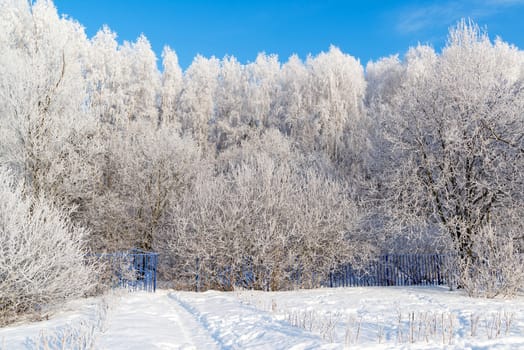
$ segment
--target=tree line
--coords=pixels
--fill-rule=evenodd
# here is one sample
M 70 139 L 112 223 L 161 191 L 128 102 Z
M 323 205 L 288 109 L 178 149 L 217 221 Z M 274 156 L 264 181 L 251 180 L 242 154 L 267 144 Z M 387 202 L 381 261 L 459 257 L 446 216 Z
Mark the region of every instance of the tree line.
M 522 287 L 522 261 L 524 190 L 524 56 L 521 50 L 499 39 L 493 41 L 473 22 L 463 20 L 450 30 L 446 46 L 439 52 L 426 44 L 410 48 L 404 57 L 394 55 L 366 64 L 334 47 L 303 60 L 294 55 L 282 64 L 276 55 L 259 54 L 254 62 L 243 64 L 230 55 L 221 59 L 198 56 L 184 72 L 179 65 L 175 51 L 166 47 L 162 54 L 162 69 L 158 69 L 156 56 L 144 35 L 131 43 L 118 44 L 115 33 L 105 26 L 90 39 L 77 21 L 59 16 L 51 0 L 11 0 L 0 2 L 0 160 L 5 190 L 12 188 L 12 201 L 44 202 L 51 211 L 61 208 L 65 224 L 51 236 L 58 240 L 72 230 L 82 230 L 81 243 L 75 249 L 105 253 L 134 247 L 161 252 L 162 278 L 176 281 L 181 288 L 189 286 L 196 272 L 210 276 L 208 288 L 220 287 L 220 272 L 242 279 L 242 267 L 249 264 L 259 289 L 288 289 L 291 276 L 299 270 L 307 282 L 344 262 L 360 263 L 380 253 L 428 253 L 447 252 L 457 254 L 462 273 L 462 285 L 472 293 L 512 293 Z M 26 242 L 1 220 L 23 224 L 33 220 L 34 205 L 27 205 L 24 219 L 8 219 L 17 212 L 8 209 L 0 213 L 0 255 L 17 254 L 16 248 Z M 16 272 L 16 264 L 7 262 L 1 276 Z

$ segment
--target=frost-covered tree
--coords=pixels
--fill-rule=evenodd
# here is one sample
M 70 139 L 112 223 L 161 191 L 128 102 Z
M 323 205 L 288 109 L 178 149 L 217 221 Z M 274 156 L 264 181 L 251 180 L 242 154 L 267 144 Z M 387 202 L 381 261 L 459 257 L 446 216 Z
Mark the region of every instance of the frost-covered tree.
M 122 63 L 122 59 L 115 33 L 111 31 L 108 27 L 104 26 L 90 41 L 89 59 L 86 65 L 86 77 L 89 85 L 89 108 L 91 113 L 103 123 L 118 124 L 124 122 L 125 107 L 121 82 L 123 78 Z
M 160 92 L 161 81 L 156 62 L 156 57 L 147 39 L 142 35 L 133 43 L 126 42 L 120 46 L 116 40 L 116 34 L 107 27 L 103 27 L 91 40 L 89 52 L 89 59 L 86 66 L 86 76 L 89 83 L 89 108 L 99 117 L 100 121 L 114 125 L 126 125 L 129 121 L 144 118 L 157 120 L 159 112 L 158 96 Z
M 307 104 L 313 120 L 316 133 L 315 137 L 318 148 L 327 154 L 332 159 L 336 161 L 342 160 L 348 153 L 355 152 L 361 145 L 359 138 L 362 134 L 359 129 L 359 123 L 363 117 L 363 102 L 366 86 L 363 69 L 359 61 L 351 56 L 344 54 L 337 48 L 332 46 L 327 53 L 321 53 L 315 57 L 309 57 L 306 63 L 308 69 L 310 81 L 307 94 Z
M 0 165 L 9 167 L 17 178 L 24 179 L 27 198 L 46 198 L 55 205 L 67 207 L 71 220 L 90 228 L 90 246 L 105 251 L 134 247 L 160 249 L 175 272 L 240 273 L 242 264 L 253 267 L 259 288 L 289 287 L 288 280 L 299 266 L 304 277 L 327 271 L 340 258 L 353 258 L 357 242 L 370 252 L 369 235 L 381 248 L 412 250 L 454 249 L 460 257 L 462 284 L 467 287 L 477 274 L 480 280 L 492 273 L 486 260 L 513 267 L 503 257 L 516 257 L 522 250 L 522 230 L 524 174 L 523 155 L 524 53 L 499 39 L 493 42 L 473 24 L 462 22 L 450 32 L 448 44 L 440 54 L 426 45 L 410 49 L 404 60 L 393 56 L 368 64 L 365 74 L 359 61 L 334 47 L 304 62 L 294 55 L 282 66 L 276 56 L 260 54 L 253 63 L 242 64 L 232 56 L 220 60 L 198 56 L 183 74 L 174 51 L 164 48 L 162 75 L 157 68 L 155 54 L 144 35 L 132 43 L 118 44 L 116 33 L 105 27 L 89 40 L 79 23 L 59 17 L 51 0 L 0 0 Z M 494 290 L 485 278 L 484 289 Z M 494 249 L 484 250 L 483 240 Z M 386 232 L 379 241 L 375 232 Z
M 223 155 L 230 161 L 219 164 L 214 169 L 199 172 L 193 185 L 176 204 L 171 224 L 159 244 L 159 248 L 165 255 L 173 257 L 173 264 L 166 273 L 179 283 L 193 286 L 195 275 L 200 277 L 203 288 L 232 288 L 226 281 L 236 284 L 246 283 L 244 273 L 252 273 L 252 288 L 275 290 L 300 285 L 306 287 L 316 286 L 338 262 L 369 254 L 371 245 L 368 238 L 356 235 L 359 214 L 344 185 L 327 177 L 314 168 L 301 167 L 288 142 L 278 131 L 274 130 L 258 138 L 253 138 L 238 148 L 231 148 Z
M 240 144 L 271 127 L 276 126 L 274 119 L 274 107 L 277 100 L 277 92 L 279 88 L 278 80 L 280 65 L 276 56 L 267 56 L 261 53 L 254 62 L 244 66 L 239 63 L 234 57 L 227 57 L 222 60 L 215 99 L 215 105 L 216 117 L 215 122 L 217 145 L 219 149 L 224 149 L 230 146 Z
M 215 91 L 217 87 L 217 79 L 219 72 L 219 60 L 215 58 L 207 59 L 201 56 L 197 56 L 191 65 L 186 71 L 184 75 L 184 82 L 179 101 L 177 113 L 180 119 L 182 131 L 193 136 L 203 153 L 206 154 L 209 148 L 210 125 L 214 118 L 215 114 L 215 105 L 214 101 Z
M 123 81 L 121 81 L 125 95 L 124 102 L 126 109 L 126 115 L 133 120 L 142 118 L 156 120 L 158 119 L 158 96 L 160 92 L 160 74 L 158 70 L 156 62 L 157 58 L 151 47 L 150 43 L 144 35 L 140 35 L 134 43 L 125 42 L 121 49 L 122 57 Z
M 96 279 L 96 266 L 91 262 L 86 261 L 86 242 L 88 231 L 73 224 L 69 218 L 69 210 L 63 210 L 53 205 L 44 197 L 27 194 L 24 183 L 17 184 L 12 173 L 1 167 L 0 172 L 0 251 L 0 325 L 5 325 L 24 315 L 49 312 L 51 307 L 60 304 L 66 300 L 84 295 L 93 289 Z
M 160 106 L 160 122 L 165 123 L 176 124 L 173 126 L 177 127 L 179 122 L 177 118 L 176 112 L 180 97 L 180 94 L 183 87 L 183 72 L 178 62 L 178 58 L 175 52 L 168 47 L 165 47 L 162 54 L 162 62 L 163 66 L 162 77 L 161 99 Z
M 247 83 L 246 94 L 244 98 L 244 114 L 253 128 L 258 128 L 274 126 L 273 116 L 274 112 L 273 110 L 279 87 L 278 83 L 278 79 L 280 71 L 280 64 L 276 55 L 271 55 L 259 54 L 254 62 L 246 65 L 244 72 Z
M 71 20 L 60 18 L 52 2 L 43 0 L 32 3 L 25 1 L 2 2 L 0 13 L 0 49 L 2 53 L 0 57 L 0 141 L 0 162 L 16 169 L 35 194 L 42 193 L 54 198 L 68 196 L 63 190 L 71 180 L 73 170 L 70 161 L 76 152 L 75 139 L 86 135 L 92 124 L 86 109 L 87 88 L 84 77 L 84 66 L 87 59 L 87 42 L 83 30 L 79 24 Z
M 97 235 L 92 238 L 97 249 L 125 249 L 137 247 L 147 250 L 153 249 L 155 236 L 171 218 L 169 213 L 171 206 L 180 200 L 180 195 L 189 184 L 192 174 L 197 171 L 200 157 L 197 146 L 191 139 L 181 138 L 176 130 L 165 127 L 156 129 L 154 121 L 138 121 L 122 132 L 116 133 L 111 139 L 111 144 L 106 155 L 109 159 L 110 166 L 103 189 L 97 200 L 101 205 L 94 207 L 91 216 L 97 219 L 94 223 Z
M 381 192 L 388 198 L 386 205 L 393 217 L 400 220 L 399 232 L 427 231 L 435 235 L 440 232 L 460 256 L 464 274 L 470 271 L 464 267 L 481 260 L 474 248 L 477 236 L 492 226 L 497 234 L 503 235 L 505 230 L 495 228 L 510 224 L 521 225 L 521 219 L 506 214 L 511 210 L 523 207 L 524 136 L 524 121 L 522 114 L 524 100 L 523 77 L 523 55 L 515 48 L 499 40 L 492 42 L 475 24 L 462 21 L 450 31 L 448 43 L 440 55 L 428 47 L 420 46 L 409 51 L 400 74 L 398 65 L 395 61 L 382 71 L 384 75 L 382 89 L 386 96 L 382 98 L 375 96 L 373 109 L 383 135 L 380 151 L 384 154 L 380 159 L 388 161 Z M 402 77 L 394 92 L 388 87 L 388 79 L 398 80 L 398 76 Z
M 219 150 L 222 150 L 239 143 L 246 138 L 249 133 L 249 123 L 244 112 L 244 105 L 246 97 L 247 81 L 245 77 L 244 68 L 234 57 L 225 57 L 221 62 L 215 98 L 215 117 L 213 134 L 216 145 Z
M 308 112 L 305 107 L 306 105 L 308 74 L 307 70 L 304 64 L 298 56 L 294 55 L 282 66 L 279 84 L 280 86 L 276 110 L 279 128 L 284 134 L 289 135 L 299 143 L 303 145 L 312 144 L 314 140 L 308 140 L 306 135 L 311 135 L 313 131 L 307 130 L 310 125 L 307 121 L 308 116 Z

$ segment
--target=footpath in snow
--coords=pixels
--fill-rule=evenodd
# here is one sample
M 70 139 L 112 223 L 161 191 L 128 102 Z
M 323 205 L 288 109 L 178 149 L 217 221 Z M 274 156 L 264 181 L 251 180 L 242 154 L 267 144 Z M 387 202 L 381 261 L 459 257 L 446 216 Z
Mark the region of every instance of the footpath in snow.
M 155 293 L 131 293 L 120 297 L 101 322 L 95 310 L 96 306 L 92 298 L 82 303 L 75 303 L 73 307 L 77 308 L 77 312 L 70 310 L 57 315 L 52 320 L 16 326 L 0 329 L 0 350 L 45 349 L 80 349 L 89 348 L 86 343 L 93 344 L 93 349 L 123 350 L 218 349 L 333 349 L 334 345 L 328 344 L 319 337 L 310 333 L 273 318 L 271 314 L 244 303 L 229 293 L 212 292 L 200 293 L 169 292 L 160 290 Z
M 218 292 L 194 293 L 172 292 L 160 291 L 155 294 L 141 293 L 133 294 L 123 299 L 115 309 L 109 321 L 108 330 L 103 334 L 98 343 L 101 349 L 134 349 L 138 350 L 149 349 L 270 349 L 309 349 L 330 348 L 320 338 L 272 317 L 269 313 L 244 304 L 227 294 Z
M 193 316 L 170 297 L 168 292 L 160 290 L 156 293 L 133 293 L 121 299 L 109 316 L 107 330 L 100 335 L 96 345 L 101 349 L 117 349 L 140 350 L 149 349 L 153 350 L 160 349 L 220 349 L 209 333 L 203 328 Z
M 232 293 L 224 293 L 211 291 L 199 294 L 179 292 L 168 294 L 170 298 L 180 305 L 198 321 L 202 328 L 210 333 L 220 349 L 330 349 L 337 348 L 332 344 L 328 344 L 317 336 L 293 326 L 286 322 L 277 320 L 270 313 L 240 302 Z

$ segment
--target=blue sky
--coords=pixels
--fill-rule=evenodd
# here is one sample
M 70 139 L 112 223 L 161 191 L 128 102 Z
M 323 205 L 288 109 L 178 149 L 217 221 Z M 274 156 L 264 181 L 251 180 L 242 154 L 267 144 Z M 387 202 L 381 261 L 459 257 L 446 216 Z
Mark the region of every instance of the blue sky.
M 445 43 L 448 29 L 461 18 L 471 18 L 487 29 L 491 37 L 500 36 L 505 40 L 524 49 L 524 0 L 500 0 L 382 1 L 368 0 L 354 1 L 332 0 L 262 0 L 233 0 L 229 1 L 205 0 L 55 0 L 59 13 L 68 15 L 83 24 L 89 37 L 93 36 L 102 25 L 106 24 L 117 33 L 120 41 L 133 41 L 142 33 L 146 35 L 159 57 L 164 45 L 168 45 L 177 52 L 181 66 L 186 69 L 196 54 L 221 58 L 225 55 L 233 55 L 244 63 L 254 60 L 258 52 L 278 54 L 281 61 L 286 61 L 289 56 L 295 53 L 304 58 L 310 53 L 315 54 L 327 50 L 331 44 L 360 59 L 362 63 L 397 53 L 402 54 L 411 46 L 421 43 L 430 44 L 439 50 Z

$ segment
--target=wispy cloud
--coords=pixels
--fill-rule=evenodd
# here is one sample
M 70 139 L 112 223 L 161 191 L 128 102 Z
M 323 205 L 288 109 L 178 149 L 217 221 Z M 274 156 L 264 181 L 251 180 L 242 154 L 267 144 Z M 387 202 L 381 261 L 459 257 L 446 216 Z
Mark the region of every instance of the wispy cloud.
M 401 33 L 408 34 L 420 31 L 431 27 L 438 26 L 452 19 L 453 21 L 462 8 L 459 2 L 449 2 L 447 3 L 443 3 L 420 7 L 405 8 L 399 13 L 397 25 L 397 30 Z
M 493 5 L 506 6 L 520 5 L 520 4 L 524 5 L 524 0 L 485 0 L 484 2 L 489 5 Z
M 448 26 L 461 18 L 471 18 L 478 21 L 488 17 L 502 12 L 511 10 L 513 6 L 524 5 L 524 0 L 469 0 L 463 1 L 449 0 L 447 1 L 442 1 L 423 6 L 413 6 L 400 9 L 397 13 L 396 30 L 402 34 L 409 34 L 437 27 Z

